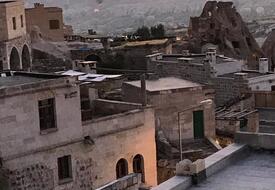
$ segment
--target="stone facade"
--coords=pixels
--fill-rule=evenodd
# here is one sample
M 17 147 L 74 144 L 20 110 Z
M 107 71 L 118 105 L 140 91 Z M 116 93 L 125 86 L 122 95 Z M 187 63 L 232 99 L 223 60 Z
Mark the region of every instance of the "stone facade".
M 31 54 L 30 41 L 27 35 L 26 30 L 25 10 L 23 1 L 7 1 L 5 2 L 0 2 L 0 13 L 1 11 L 0 20 L 1 29 L 0 40 L 0 71 L 3 70 L 29 70 L 31 66 Z
M 174 142 L 178 141 L 179 137 L 179 128 L 181 125 L 182 133 L 182 140 L 192 140 L 195 138 L 194 133 L 194 128 L 193 113 L 196 111 L 203 111 L 204 115 L 203 119 L 204 127 L 204 133 L 205 137 L 215 137 L 215 115 L 214 111 L 215 105 L 212 101 L 213 97 L 213 91 L 205 89 L 201 86 L 195 86 L 197 87 L 180 88 L 176 88 L 172 90 L 166 89 L 161 90 L 152 92 L 147 89 L 147 103 L 155 107 L 156 129 L 158 131 L 163 131 L 165 138 L 167 138 L 169 142 Z M 136 102 L 141 102 L 141 96 L 140 87 L 135 86 L 130 82 L 128 83 L 124 83 L 123 88 L 123 95 L 125 101 Z M 184 80 L 181 81 L 184 83 Z
M 36 3 L 35 3 L 33 8 L 27 8 L 26 11 L 26 15 L 27 33 L 31 33 L 34 28 L 37 27 L 40 29 L 41 35 L 42 38 L 47 40 L 54 41 L 64 41 L 64 35 L 65 35 L 63 19 L 63 12 L 62 8 L 54 7 L 44 7 L 44 4 Z
M 14 76 L 0 78 L 0 85 L 2 80 L 10 80 L 9 83 L 17 83 L 25 80 L 29 81 L 36 80 L 31 84 L 27 82 L 20 85 L 2 88 L 0 94 L 0 120 L 1 124 L 0 145 L 0 155 L 3 165 L 2 169 L 9 185 L 11 190 L 23 189 L 56 190 L 91 190 L 102 186 L 116 179 L 116 167 L 117 161 L 123 158 L 128 161 L 128 173 L 134 173 L 133 160 L 136 155 L 142 155 L 144 162 L 145 184 L 148 186 L 156 186 L 156 163 L 155 130 L 154 112 L 152 108 L 144 108 L 139 105 L 133 105 L 129 108 L 124 106 L 122 112 L 110 112 L 106 113 L 110 108 L 105 110 L 105 115 L 99 114 L 91 120 L 82 123 L 81 118 L 80 95 L 79 87 L 74 78 L 52 76 L 48 75 L 16 73 Z M 54 97 L 55 105 L 56 129 L 52 130 L 42 131 L 40 127 L 38 105 L 38 100 L 42 100 Z M 71 156 L 71 177 L 65 181 L 59 178 L 59 170 L 58 159 L 65 156 Z M 113 104 L 119 107 L 122 102 L 104 102 L 109 105 Z M 102 109 L 104 104 L 100 104 Z
M 275 74 L 271 72 L 263 73 L 257 70 L 248 70 L 244 68 L 245 65 L 240 61 L 216 55 L 214 57 L 208 57 L 207 52 L 206 54 L 180 55 L 181 54 L 173 55 L 154 54 L 147 56 L 147 70 L 162 77 L 166 77 L 173 76 L 197 82 L 207 85 L 210 85 L 216 91 L 215 102 L 217 106 L 224 106 L 224 105 L 241 98 L 243 94 L 251 91 L 259 91 L 263 90 L 267 91 L 271 91 L 275 81 Z

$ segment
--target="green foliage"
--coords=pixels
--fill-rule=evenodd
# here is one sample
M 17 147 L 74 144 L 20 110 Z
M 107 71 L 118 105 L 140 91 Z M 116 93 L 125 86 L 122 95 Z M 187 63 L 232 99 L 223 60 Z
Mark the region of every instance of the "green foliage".
M 161 24 L 151 27 L 150 32 L 151 30 L 151 36 L 154 38 L 161 38 L 165 37 L 165 32 L 164 25 Z
M 137 29 L 137 30 L 134 34 L 134 35 L 139 37 L 141 40 L 145 40 L 150 39 L 151 35 L 150 33 L 150 29 L 146 26 L 142 26 L 142 27 Z
M 146 26 L 143 26 L 137 29 L 137 30 L 133 35 L 133 36 L 137 36 L 139 38 L 137 39 L 143 40 L 147 40 L 157 38 L 161 38 L 165 37 L 165 30 L 164 25 L 160 24 L 159 25 L 153 26 L 150 28 Z M 131 35 L 129 38 L 130 39 L 132 39 Z

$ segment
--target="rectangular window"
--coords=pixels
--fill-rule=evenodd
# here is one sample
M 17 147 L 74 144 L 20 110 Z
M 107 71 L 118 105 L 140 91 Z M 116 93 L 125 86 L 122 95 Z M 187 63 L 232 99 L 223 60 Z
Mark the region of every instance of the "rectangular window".
M 12 19 L 13 25 L 13 29 L 16 30 L 16 17 L 13 17 Z
M 39 101 L 39 110 L 40 126 L 40 130 L 55 129 L 56 127 L 55 109 L 55 102 L 53 98 L 49 99 Z
M 66 156 L 58 158 L 58 174 L 59 180 L 60 180 L 72 179 L 72 169 L 71 156 Z
M 0 60 L 0 71 L 3 71 L 4 69 L 3 62 L 4 61 Z
M 60 29 L 60 25 L 59 20 L 49 20 L 49 27 L 51 30 Z
M 23 15 L 20 16 L 21 22 L 21 26 L 23 29 L 24 25 Z

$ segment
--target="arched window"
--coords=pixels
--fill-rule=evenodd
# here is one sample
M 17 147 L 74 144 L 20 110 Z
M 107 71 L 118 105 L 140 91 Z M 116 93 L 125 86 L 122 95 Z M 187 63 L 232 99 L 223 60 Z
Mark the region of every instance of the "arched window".
M 123 159 L 121 159 L 117 162 L 116 169 L 116 173 L 117 179 L 121 178 L 127 175 L 128 175 L 128 165 L 127 160 Z
M 85 61 L 95 61 L 100 64 L 101 63 L 101 59 L 98 55 L 94 54 L 92 54 L 88 55 L 85 59 Z
M 10 56 L 10 70 L 18 70 L 22 69 L 20 67 L 20 59 L 19 54 L 16 48 L 14 47 L 13 46 Z
M 142 175 L 142 182 L 145 183 L 145 179 L 144 164 L 144 160 L 142 155 L 136 155 L 133 160 L 133 169 L 134 173 L 141 173 Z
M 29 49 L 27 45 L 24 45 L 22 53 L 22 66 L 23 70 L 28 71 L 30 69 L 31 65 L 31 61 Z

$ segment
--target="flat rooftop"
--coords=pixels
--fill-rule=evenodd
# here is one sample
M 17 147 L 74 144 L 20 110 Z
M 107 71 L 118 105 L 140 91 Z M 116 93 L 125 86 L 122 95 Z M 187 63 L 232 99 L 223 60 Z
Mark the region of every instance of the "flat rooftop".
M 221 171 L 208 178 L 208 179 L 197 186 L 193 186 L 188 190 L 273 190 L 275 186 L 275 155 L 268 152 L 260 151 L 262 152 L 252 151 L 250 155 L 246 158 L 239 161 L 227 167 Z
M 62 76 L 51 75 L 47 74 L 28 73 L 18 72 L 13 73 L 11 72 L 7 72 L 3 73 L 0 73 L 0 89 L 8 87 L 24 85 L 28 84 L 32 84 L 53 79 L 61 78 Z
M 146 90 L 150 92 L 163 91 L 167 90 L 182 89 L 193 88 L 198 87 L 202 87 L 202 85 L 198 83 L 193 82 L 186 80 L 173 77 L 168 77 L 166 78 L 161 78 L 157 80 L 146 80 Z M 130 82 L 127 82 L 125 83 L 139 88 L 141 87 L 141 82 L 139 81 L 134 81 Z
M 168 41 L 168 39 L 158 39 L 156 40 L 152 40 L 142 41 L 128 42 L 125 44 L 121 46 L 126 47 L 132 47 L 145 46 L 149 45 L 150 46 L 154 46 L 166 44 Z

